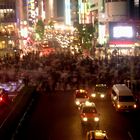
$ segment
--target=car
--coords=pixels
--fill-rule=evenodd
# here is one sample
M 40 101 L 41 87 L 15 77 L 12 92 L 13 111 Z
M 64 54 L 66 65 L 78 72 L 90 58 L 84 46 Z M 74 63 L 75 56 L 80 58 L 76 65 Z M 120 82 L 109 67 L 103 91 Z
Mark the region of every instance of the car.
M 3 83 L 0 83 L 0 92 L 4 91 L 3 92 L 7 94 L 5 95 L 8 95 L 10 101 L 14 101 L 14 100 L 17 95 L 25 85 L 22 79 L 17 80 L 19 81 L 11 81 Z
M 86 90 L 82 89 L 79 89 L 75 91 L 75 103 L 78 107 L 79 106 L 83 103 L 89 100 L 88 92 Z
M 104 99 L 107 93 L 107 85 L 105 84 L 96 84 L 95 87 L 94 91 L 91 93 L 91 96 L 93 99 L 98 98 Z
M 135 111 L 139 108 L 137 108 L 137 103 L 133 93 L 131 89 L 130 89 L 124 84 L 114 84 L 112 88 L 111 95 L 111 100 L 114 107 L 117 112 L 126 112 Z
M 94 126 L 96 127 L 94 128 L 98 128 L 99 127 L 99 123 L 100 119 L 99 117 L 100 115 L 97 110 L 95 103 L 87 101 L 81 105 L 80 112 L 81 122 L 83 125 L 87 125 L 90 124 Z
M 9 96 L 8 98 L 8 93 L 2 88 L 0 88 L 0 106 L 4 105 L 8 105 L 10 101 Z
M 107 134 L 106 131 L 100 130 L 91 130 L 87 132 L 86 136 L 86 140 L 108 140 Z

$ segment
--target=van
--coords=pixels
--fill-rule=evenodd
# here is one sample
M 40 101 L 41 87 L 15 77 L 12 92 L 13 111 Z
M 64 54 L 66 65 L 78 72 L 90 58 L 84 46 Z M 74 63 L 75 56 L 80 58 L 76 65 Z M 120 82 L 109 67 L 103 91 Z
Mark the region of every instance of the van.
M 114 106 L 117 111 L 129 111 L 136 110 L 137 107 L 135 99 L 130 89 L 124 84 L 115 84 L 114 86 L 113 84 L 111 95 L 111 99 Z

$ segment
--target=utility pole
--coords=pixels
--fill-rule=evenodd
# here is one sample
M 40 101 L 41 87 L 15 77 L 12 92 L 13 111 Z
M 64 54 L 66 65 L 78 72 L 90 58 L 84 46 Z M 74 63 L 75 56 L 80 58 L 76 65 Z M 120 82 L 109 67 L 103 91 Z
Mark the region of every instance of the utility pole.
M 136 48 L 132 47 L 132 55 L 129 57 L 131 57 L 130 60 L 130 77 L 131 85 L 131 89 L 133 92 L 133 88 L 134 76 L 134 49 Z

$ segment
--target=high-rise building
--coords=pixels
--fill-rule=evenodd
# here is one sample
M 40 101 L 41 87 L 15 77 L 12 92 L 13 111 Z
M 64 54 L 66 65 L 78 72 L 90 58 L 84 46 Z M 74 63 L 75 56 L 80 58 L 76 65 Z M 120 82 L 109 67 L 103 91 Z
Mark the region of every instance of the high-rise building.
M 140 0 L 128 0 L 128 15 L 130 19 L 135 20 L 140 20 Z
M 46 19 L 47 21 L 52 20 L 53 20 L 57 22 L 64 22 L 64 0 L 47 0 L 46 5 L 47 5 L 46 8 Z
M 74 25 L 74 24 L 79 22 L 79 18 L 78 9 L 79 5 L 78 7 L 78 1 L 74 0 L 71 0 L 71 17 L 72 25 Z
M 46 17 L 47 21 L 51 19 L 57 22 L 57 23 L 61 23 L 67 25 L 72 25 L 75 23 L 73 22 L 78 22 L 78 0 L 47 0 L 46 5 L 47 5 L 46 8 Z

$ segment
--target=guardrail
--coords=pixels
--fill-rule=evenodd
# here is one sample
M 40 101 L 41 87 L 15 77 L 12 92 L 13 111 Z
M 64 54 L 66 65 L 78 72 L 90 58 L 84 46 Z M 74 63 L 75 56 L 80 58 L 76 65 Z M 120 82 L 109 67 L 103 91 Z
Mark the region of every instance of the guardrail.
M 0 139 L 3 140 L 11 139 L 11 138 L 13 134 L 16 129 L 19 122 L 27 108 L 30 103 L 33 97 L 34 99 L 37 94 L 36 89 L 36 87 L 24 87 L 21 92 L 16 98 L 12 104 L 12 106 L 11 110 L 0 126 Z

